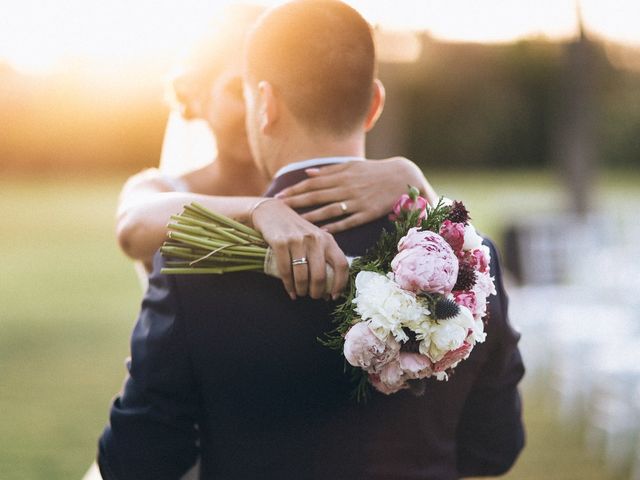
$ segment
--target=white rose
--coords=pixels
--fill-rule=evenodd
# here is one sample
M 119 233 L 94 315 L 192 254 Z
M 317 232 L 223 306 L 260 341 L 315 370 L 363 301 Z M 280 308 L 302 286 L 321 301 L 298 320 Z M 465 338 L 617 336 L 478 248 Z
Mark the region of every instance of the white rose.
M 356 277 L 356 296 L 353 301 L 356 306 L 355 310 L 363 320 L 367 321 L 371 329 L 377 337 L 385 342 L 389 332 L 399 341 L 407 341 L 408 337 L 401 328 L 405 325 L 420 321 L 421 317 L 429 313 L 417 300 L 413 294 L 404 290 L 392 280 L 383 275 L 368 271 L 360 271 Z
M 481 236 L 478 235 L 474 227 L 470 223 L 464 227 L 464 236 L 463 251 L 472 250 L 480 248 L 483 240 Z

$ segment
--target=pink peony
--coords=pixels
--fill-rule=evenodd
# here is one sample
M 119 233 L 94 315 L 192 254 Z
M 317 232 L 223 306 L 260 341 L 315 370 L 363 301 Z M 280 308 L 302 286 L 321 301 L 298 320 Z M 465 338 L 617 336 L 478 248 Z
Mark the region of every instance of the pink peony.
M 439 373 L 444 372 L 448 369 L 454 367 L 462 360 L 468 357 L 472 349 L 472 345 L 465 341 L 459 348 L 450 351 L 445 354 L 444 357 L 433 365 L 433 373 Z
M 419 218 L 420 222 L 426 216 L 426 212 L 427 200 L 421 196 L 417 196 L 414 201 L 408 194 L 403 194 L 396 203 L 393 208 L 393 214 L 389 216 L 392 221 L 398 220 L 402 213 L 409 212 L 413 210 L 420 210 L 421 212 Z
M 466 252 L 465 256 L 464 261 L 471 266 L 476 270 L 480 272 L 486 273 L 489 269 L 490 255 L 489 248 L 483 245 L 481 248 L 475 249 L 469 252 Z
M 403 377 L 403 372 L 399 361 L 395 360 L 385 364 L 379 374 L 370 374 L 369 379 L 372 385 L 379 391 L 387 395 L 395 393 L 402 389 L 409 388 Z
M 433 372 L 431 360 L 426 356 L 418 353 L 404 352 L 399 353 L 399 361 L 405 377 L 412 379 L 420 379 L 429 377 Z
M 428 231 L 420 231 L 416 228 L 412 228 L 405 237 L 401 239 L 398 245 L 399 252 L 391 262 L 391 266 L 395 276 L 395 281 L 404 289 L 416 293 L 425 292 L 446 294 L 450 293 L 457 280 L 458 270 L 458 260 L 450 245 L 438 234 Z
M 440 230 L 440 234 L 449 244 L 455 252 L 461 252 L 464 242 L 464 224 L 460 223 L 454 223 L 447 219 L 442 224 Z
M 345 357 L 350 364 L 355 367 L 359 367 L 369 372 L 376 373 L 380 371 L 384 365 L 397 357 L 400 349 L 400 344 L 396 341 L 392 335 L 388 336 L 386 342 L 379 339 L 371 330 L 365 322 L 359 322 L 351 327 L 345 336 L 344 351 Z
M 477 301 L 475 293 L 472 291 L 453 291 L 454 301 L 459 305 L 467 307 L 471 311 L 473 315 L 476 315 L 477 305 Z

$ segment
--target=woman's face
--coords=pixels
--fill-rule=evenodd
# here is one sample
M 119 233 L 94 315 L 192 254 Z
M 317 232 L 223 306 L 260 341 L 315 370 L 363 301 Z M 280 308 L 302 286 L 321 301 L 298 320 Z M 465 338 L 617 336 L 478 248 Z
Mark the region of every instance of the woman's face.
M 203 108 L 203 117 L 208 122 L 216 137 L 219 151 L 224 152 L 232 152 L 237 156 L 245 157 L 251 160 L 245 125 L 245 107 L 243 95 L 242 72 L 242 66 L 241 59 L 239 58 L 220 73 L 211 86 L 208 96 L 205 100 Z

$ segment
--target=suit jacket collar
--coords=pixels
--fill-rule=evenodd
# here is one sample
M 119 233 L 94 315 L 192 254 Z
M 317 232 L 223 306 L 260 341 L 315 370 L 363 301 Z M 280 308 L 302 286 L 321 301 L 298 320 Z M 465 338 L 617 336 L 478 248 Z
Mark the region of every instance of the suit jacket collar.
M 341 163 L 345 163 L 351 161 L 360 161 L 365 160 L 360 157 L 351 157 L 341 156 L 339 157 L 328 157 L 316 158 L 290 164 L 282 168 L 277 172 L 275 177 L 263 196 L 268 197 L 272 197 L 280 191 L 301 181 L 307 178 L 306 169 L 318 166 L 323 166 Z

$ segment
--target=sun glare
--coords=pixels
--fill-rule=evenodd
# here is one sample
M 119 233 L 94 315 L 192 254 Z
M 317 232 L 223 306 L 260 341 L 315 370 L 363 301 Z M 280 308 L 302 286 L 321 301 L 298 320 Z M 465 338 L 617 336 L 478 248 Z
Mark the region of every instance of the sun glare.
M 78 63 L 91 65 L 103 71 L 109 67 L 115 72 L 126 66 L 160 63 L 168 66 L 200 34 L 218 9 L 235 0 L 184 0 L 180 2 L 158 2 L 154 0 L 70 0 L 55 2 L 44 0 L 7 0 L 0 6 L 0 58 L 19 70 L 30 73 L 47 73 Z M 457 41 L 499 42 L 530 36 L 545 36 L 551 38 L 564 38 L 576 34 L 576 0 L 347 0 L 373 23 L 395 30 L 426 30 L 436 38 Z M 637 20 L 640 16 L 640 6 L 636 0 L 581 0 L 580 4 L 586 26 L 601 36 L 623 42 L 640 44 L 640 31 L 637 27 Z M 282 3 L 282 0 L 253 0 L 253 2 L 270 5 Z

